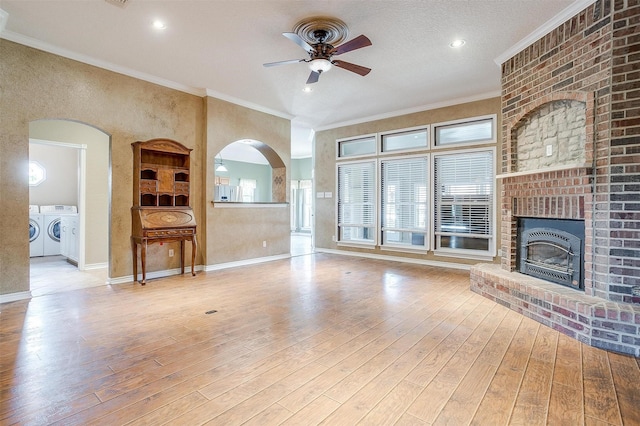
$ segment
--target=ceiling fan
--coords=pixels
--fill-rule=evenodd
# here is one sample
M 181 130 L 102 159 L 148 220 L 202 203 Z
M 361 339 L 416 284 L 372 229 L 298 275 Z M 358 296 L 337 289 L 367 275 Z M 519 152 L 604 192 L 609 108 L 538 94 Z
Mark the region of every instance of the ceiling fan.
M 328 71 L 333 66 L 347 70 L 363 76 L 367 75 L 372 69 L 340 60 L 334 60 L 333 57 L 351 51 L 368 46 L 372 45 L 371 41 L 365 36 L 361 35 L 336 47 L 331 44 L 332 40 L 336 38 L 333 30 L 329 29 L 315 28 L 306 35 L 308 42 L 296 32 L 284 32 L 283 35 L 304 49 L 309 55 L 309 59 L 296 59 L 262 64 L 266 67 L 303 62 L 307 62 L 311 71 L 306 84 L 317 83 L 321 73 Z

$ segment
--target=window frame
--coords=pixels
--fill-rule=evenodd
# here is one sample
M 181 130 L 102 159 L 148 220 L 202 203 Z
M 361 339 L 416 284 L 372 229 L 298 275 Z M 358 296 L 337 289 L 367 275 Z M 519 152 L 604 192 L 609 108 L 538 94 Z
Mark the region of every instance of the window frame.
M 432 150 L 454 149 L 465 149 L 465 147 L 469 147 L 487 144 L 497 144 L 497 115 L 495 114 L 486 115 L 466 118 L 431 124 L 431 130 Z M 437 130 L 439 127 L 443 127 L 468 123 L 470 124 L 475 122 L 484 121 L 486 120 L 491 120 L 491 128 L 492 136 L 491 138 L 477 141 L 466 141 L 441 145 L 437 144 Z
M 493 261 L 498 253 L 499 238 L 497 226 L 499 220 L 497 207 L 499 186 L 496 178 L 497 174 L 498 130 L 497 114 L 486 114 L 441 122 L 356 136 L 347 138 L 336 139 L 335 204 L 334 208 L 336 236 L 334 240 L 337 246 L 351 247 L 421 254 L 431 256 L 488 261 Z M 490 226 L 490 233 L 487 237 L 488 243 L 487 250 L 463 249 L 442 247 L 436 233 L 437 206 L 436 199 L 438 195 L 435 186 L 436 180 L 435 159 L 443 155 L 465 154 L 478 151 L 490 152 L 492 161 L 491 200 L 489 204 Z M 407 244 L 384 244 L 383 227 L 383 201 L 382 162 L 398 158 L 409 158 L 414 156 L 427 158 L 427 199 L 426 206 L 427 224 L 425 234 L 425 246 L 417 249 Z M 341 241 L 341 226 L 339 222 L 340 193 L 338 172 L 340 165 L 370 161 L 375 163 L 373 182 L 375 204 L 373 225 L 374 233 L 373 242 Z M 436 129 L 441 126 L 455 125 L 478 122 L 484 120 L 491 121 L 491 139 L 436 145 Z M 394 150 L 384 150 L 383 145 L 384 136 L 422 130 L 427 130 L 427 146 Z M 376 141 L 375 153 L 340 157 L 340 143 L 372 138 Z
M 359 135 L 354 137 L 342 138 L 336 140 L 336 160 L 340 161 L 347 160 L 374 157 L 378 155 L 379 151 L 378 144 L 379 146 L 378 139 L 379 141 L 378 133 L 373 133 L 369 134 Z M 341 155 L 341 144 L 351 142 L 362 140 L 370 139 L 373 138 L 373 146 L 374 150 L 370 153 L 350 155 Z
M 450 150 L 441 152 L 433 153 L 431 161 L 431 168 L 432 172 L 431 176 L 432 199 L 433 209 L 431 217 L 432 222 L 430 228 L 433 232 L 433 251 L 434 255 L 479 260 L 493 260 L 497 253 L 497 202 L 496 155 L 497 147 L 488 147 Z M 492 172 L 493 176 L 491 180 L 492 198 L 489 203 L 490 213 L 490 221 L 491 233 L 486 239 L 490 242 L 486 251 L 466 249 L 449 248 L 440 246 L 439 238 L 443 233 L 437 229 L 437 209 L 440 204 L 437 199 L 439 192 L 436 187 L 437 180 L 436 159 L 445 156 L 465 155 L 476 152 L 485 152 L 490 153 Z
M 418 153 L 420 154 L 386 156 L 378 160 L 378 183 L 379 187 L 378 191 L 379 201 L 377 210 L 379 214 L 378 225 L 378 239 L 381 250 L 394 251 L 426 253 L 431 250 L 431 234 L 430 230 L 431 216 L 430 207 L 432 210 L 431 195 L 431 155 L 428 153 Z M 383 164 L 387 162 L 401 161 L 415 158 L 422 159 L 425 163 L 426 172 L 425 187 L 426 192 L 425 209 L 425 218 L 424 241 L 422 246 L 416 246 L 404 244 L 385 243 L 384 238 L 385 227 L 384 222 L 385 213 L 384 208 L 385 197 L 384 190 L 385 190 Z M 407 232 L 412 232 L 409 230 L 402 230 L 399 228 L 391 228 L 392 231 Z
M 416 126 L 408 128 L 394 130 L 381 132 L 379 133 L 378 148 L 379 155 L 391 155 L 414 152 L 421 151 L 428 151 L 431 147 L 431 140 L 432 138 L 430 125 L 425 125 L 421 126 Z M 417 133 L 420 131 L 425 131 L 426 133 L 427 142 L 425 146 L 407 148 L 403 149 L 389 150 L 384 150 L 384 140 L 386 136 L 390 136 L 398 134 L 409 133 Z
M 349 246 L 363 248 L 369 248 L 374 249 L 378 244 L 379 214 L 378 212 L 379 208 L 379 186 L 378 163 L 377 159 L 373 158 L 364 159 L 349 161 L 341 161 L 336 163 L 335 172 L 335 195 L 335 225 L 336 235 L 335 239 L 338 246 Z M 373 166 L 373 180 L 372 184 L 373 208 L 373 224 L 369 227 L 373 228 L 373 241 L 361 240 L 363 241 L 349 240 L 342 240 L 342 236 L 341 227 L 343 226 L 340 222 L 340 203 L 342 194 L 340 191 L 340 167 L 358 164 L 366 164 L 370 162 Z M 370 228 L 363 224 L 362 228 Z
M 35 160 L 29 160 L 28 165 L 28 186 L 33 187 L 39 186 L 41 184 L 46 181 L 47 177 L 47 173 L 46 169 L 42 164 Z M 39 178 L 32 181 L 32 168 L 40 170 Z

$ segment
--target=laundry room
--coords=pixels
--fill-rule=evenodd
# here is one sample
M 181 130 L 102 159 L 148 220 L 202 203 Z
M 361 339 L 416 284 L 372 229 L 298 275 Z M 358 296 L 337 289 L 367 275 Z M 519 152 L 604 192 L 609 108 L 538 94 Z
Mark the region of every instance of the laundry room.
M 78 223 L 79 149 L 58 144 L 31 142 L 30 147 L 29 177 L 30 189 L 30 257 L 61 256 L 70 263 L 77 264 L 78 257 L 77 253 L 79 232 Z

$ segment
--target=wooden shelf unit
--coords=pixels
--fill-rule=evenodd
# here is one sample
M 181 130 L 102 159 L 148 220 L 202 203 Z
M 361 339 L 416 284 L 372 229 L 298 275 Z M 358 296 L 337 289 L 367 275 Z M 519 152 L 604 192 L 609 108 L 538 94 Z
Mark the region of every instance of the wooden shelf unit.
M 142 276 L 140 283 L 144 285 L 146 281 L 146 249 L 148 244 L 159 242 L 170 242 L 179 241 L 181 246 L 181 273 L 184 273 L 184 241 L 192 241 L 192 275 L 195 275 L 196 233 L 196 224 L 194 215 L 190 205 L 190 154 L 191 150 L 178 142 L 168 139 L 152 139 L 147 141 L 139 141 L 132 144 L 134 156 L 134 174 L 132 220 L 132 246 L 134 266 L 134 280 L 138 279 L 137 269 L 138 245 L 141 245 Z

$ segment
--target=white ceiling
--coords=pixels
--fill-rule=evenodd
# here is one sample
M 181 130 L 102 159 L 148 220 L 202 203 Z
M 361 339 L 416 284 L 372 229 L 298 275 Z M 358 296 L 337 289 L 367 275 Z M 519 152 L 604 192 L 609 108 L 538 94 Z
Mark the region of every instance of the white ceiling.
M 500 95 L 500 62 L 595 0 L 263 0 L 129 0 L 124 8 L 102 0 L 0 0 L 0 9 L 6 12 L 0 19 L 0 37 L 198 95 L 206 94 L 280 116 L 292 119 L 292 158 L 309 156 L 313 129 L 317 130 L 492 96 Z M 298 21 L 313 16 L 339 17 L 349 28 L 348 40 L 364 33 L 373 42 L 371 46 L 343 54 L 338 59 L 373 68 L 365 78 L 337 67 L 322 75 L 309 94 L 303 92 L 309 71 L 306 63 L 298 63 L 267 68 L 261 64 L 274 61 L 309 58 L 304 50 L 283 36 L 281 32 L 290 32 Z M 453 49 L 447 45 L 457 37 L 467 40 L 463 48 Z M 160 31 L 152 28 L 154 19 L 166 21 L 167 29 Z

